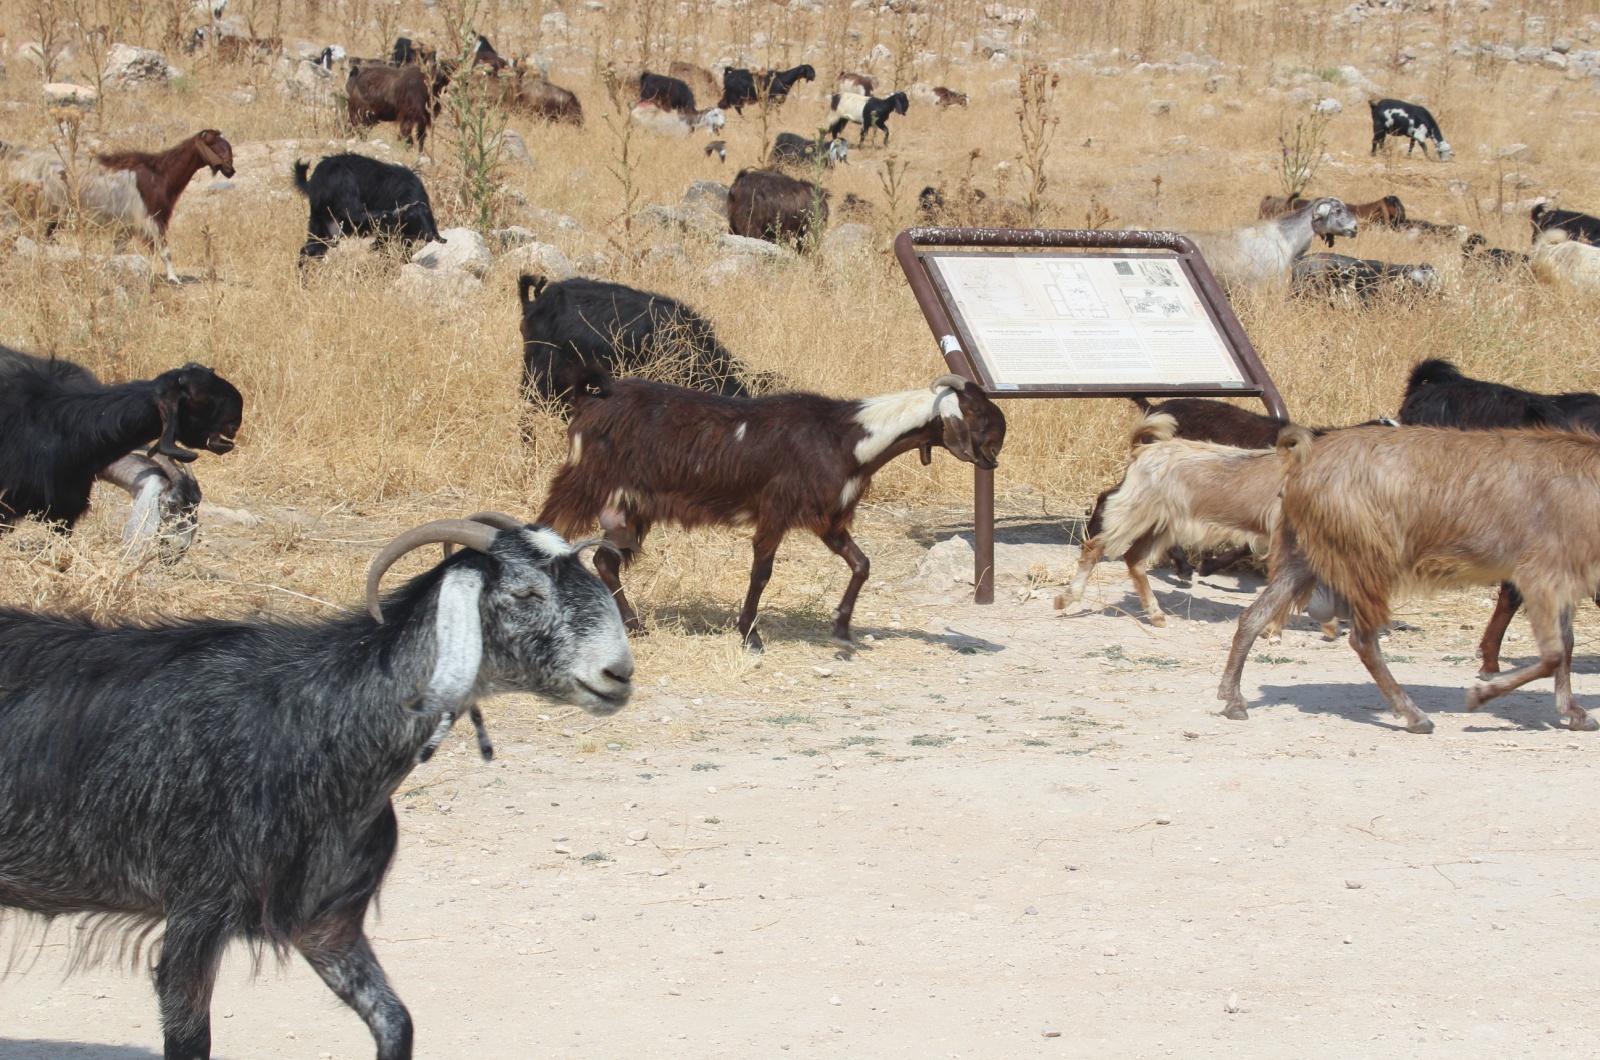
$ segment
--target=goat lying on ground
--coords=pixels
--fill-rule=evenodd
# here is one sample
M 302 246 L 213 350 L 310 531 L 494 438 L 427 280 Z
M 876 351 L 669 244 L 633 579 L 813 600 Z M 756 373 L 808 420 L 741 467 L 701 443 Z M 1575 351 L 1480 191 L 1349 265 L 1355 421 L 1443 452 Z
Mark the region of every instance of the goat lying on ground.
M 1530 215 L 1534 242 L 1544 233 L 1557 230 L 1564 231 L 1573 241 L 1590 245 L 1600 246 L 1600 218 L 1577 211 L 1548 208 L 1545 204 L 1541 203 L 1532 207 Z
M 117 152 L 76 159 L 76 193 L 69 189 L 64 161 L 52 151 L 22 153 L 12 167 L 12 180 L 39 188 L 35 199 L 41 219 L 52 229 L 67 216 L 78 216 L 81 221 L 108 226 L 120 234 L 135 235 L 160 255 L 169 282 L 178 283 L 166 237 L 176 203 L 198 170 L 209 167 L 213 174 L 234 177 L 231 146 L 218 130 L 206 129 L 161 153 Z
M 790 240 L 804 247 L 816 243 L 825 228 L 829 214 L 828 193 L 817 184 L 793 178 L 771 170 L 745 169 L 738 174 L 729 191 L 729 225 L 733 234 L 778 243 Z
M 1470 262 L 1479 262 L 1496 269 L 1506 270 L 1527 267 L 1530 263 L 1530 255 L 1489 246 L 1486 237 L 1477 233 L 1471 233 L 1462 245 L 1463 257 Z
M 323 256 L 343 235 L 376 235 L 397 240 L 407 247 L 418 242 L 444 241 L 437 229 L 428 194 L 418 173 L 402 165 L 378 161 L 353 152 L 323 157 L 307 179 L 308 163 L 296 161 L 293 173 L 294 186 L 311 202 L 307 241 L 300 251 L 300 261 Z
M 630 110 L 630 119 L 634 124 L 657 134 L 684 137 L 695 131 L 702 130 L 714 135 L 725 126 L 725 119 L 722 109 L 714 107 L 699 111 L 682 111 L 667 109 L 650 102 L 640 102 Z
M 187 463 L 198 456 L 181 444 L 224 454 L 231 450 L 242 420 L 242 398 L 236 388 L 209 369 L 194 364 L 167 372 L 153 379 L 106 386 L 80 366 L 68 361 L 46 360 L 0 346 L 0 527 L 27 516 L 59 524 L 69 532 L 88 508 L 94 478 L 134 450 L 154 443 L 152 452 Z
M 930 388 L 855 400 L 840 400 L 802 392 L 757 398 L 729 398 L 652 382 L 608 379 L 590 372 L 575 381 L 575 411 L 569 427 L 569 456 L 551 484 L 539 519 L 563 531 L 599 524 L 620 553 L 598 552 L 594 563 L 631 630 L 643 629 L 622 591 L 618 569 L 633 560 L 653 524 L 663 520 L 687 527 L 754 524 L 754 564 L 737 628 L 751 650 L 761 650 L 762 640 L 754 628 L 761 594 L 770 577 L 776 551 L 789 530 L 809 529 L 851 567 L 851 579 L 835 612 L 831 643 L 849 649 L 853 606 L 870 568 L 848 530 L 876 471 L 899 454 L 919 449 L 926 464 L 935 445 L 978 467 L 993 468 L 1005 438 L 1005 418 L 997 406 L 974 385 L 955 375 L 940 376 Z
M 1320 253 L 1301 257 L 1295 261 L 1291 273 L 1291 293 L 1321 295 L 1330 297 L 1341 293 L 1355 295 L 1363 305 L 1378 295 L 1411 293 L 1433 289 L 1437 283 L 1437 273 L 1431 264 L 1400 265 L 1342 255 Z
M 968 94 L 944 87 L 939 86 L 932 89 L 936 106 L 941 107 L 959 106 L 965 108 L 970 104 Z
M 1078 570 L 1061 605 L 1081 600 L 1092 568 L 1105 556 L 1122 556 L 1152 626 L 1164 626 L 1166 621 L 1144 572 L 1154 559 L 1179 546 L 1203 548 L 1244 543 L 1254 551 L 1265 554 L 1277 516 L 1278 496 L 1287 468 L 1272 449 L 1239 448 L 1175 438 L 1178 424 L 1172 415 L 1152 412 L 1135 425 L 1130 440 L 1130 461 L 1122 482 L 1102 498 L 1100 527 L 1082 548 Z M 1280 431 L 1280 444 L 1311 444 L 1311 432 L 1288 424 Z
M 789 132 L 780 132 L 775 140 L 767 161 L 774 165 L 782 164 L 796 167 L 813 168 L 820 164 L 826 168 L 848 161 L 848 144 L 842 139 L 814 140 Z
M 1396 195 L 1388 195 L 1369 203 L 1347 204 L 1359 223 L 1383 226 L 1396 226 L 1407 222 L 1405 207 Z M 1310 204 L 1311 200 L 1302 197 L 1290 198 L 1282 196 L 1268 195 L 1263 197 L 1258 208 L 1258 216 L 1263 219 L 1273 219 L 1284 216 Z
M 1469 712 L 1535 679 L 1555 675 L 1556 706 L 1574 731 L 1598 728 L 1573 697 L 1570 686 L 1573 604 L 1600 589 L 1600 537 L 1572 530 L 1600 524 L 1600 437 L 1539 429 L 1468 432 L 1421 427 L 1346 430 L 1326 435 L 1309 448 L 1295 447 L 1285 459 L 1304 462 L 1287 477 L 1273 547 L 1274 571 L 1266 589 L 1240 618 L 1218 694 L 1230 719 L 1248 717 L 1240 686 L 1244 663 L 1259 632 L 1307 599 L 1320 581 L 1349 613 L 1352 646 L 1409 732 L 1430 733 L 1434 726 L 1388 672 L 1377 636 L 1390 621 L 1390 600 L 1402 591 L 1512 581 L 1521 589 L 1541 655 L 1540 661 L 1474 687 L 1466 695 Z
M 575 94 L 542 78 L 520 77 L 504 88 L 504 102 L 509 109 L 530 114 L 552 124 L 563 123 L 582 127 L 584 123 L 582 106 Z
M 1347 205 L 1334 198 L 1323 197 L 1282 218 L 1217 232 L 1188 234 L 1202 251 L 1211 270 L 1223 284 L 1247 286 L 1287 282 L 1293 263 L 1305 253 L 1317 236 L 1323 236 L 1331 246 L 1333 236 L 1354 237 L 1357 232 L 1357 221 Z
M 154 972 L 167 1060 L 202 1060 L 211 1056 L 210 999 L 224 948 L 236 938 L 286 957 L 292 947 L 370 1028 L 380 1060 L 410 1060 L 414 1025 L 371 950 L 362 922 L 396 851 L 398 828 L 391 797 L 407 775 L 479 701 L 500 693 L 531 693 L 605 717 L 620 709 L 631 695 L 632 656 L 614 604 L 572 547 L 548 530 L 487 512 L 473 520 L 444 520 L 407 531 L 380 552 L 367 576 L 369 610 L 322 620 L 168 620 L 152 625 L 99 625 L 82 618 L 0 610 L 0 905 L 48 919 L 87 912 L 140 936 L 165 924 Z M 466 547 L 380 601 L 377 592 L 382 574 L 406 552 L 435 541 Z
M 1536 241 L 1530 260 L 1534 275 L 1544 282 L 1556 286 L 1565 286 L 1588 292 L 1600 291 L 1600 247 L 1577 241 L 1565 229 L 1552 229 L 1541 234 Z

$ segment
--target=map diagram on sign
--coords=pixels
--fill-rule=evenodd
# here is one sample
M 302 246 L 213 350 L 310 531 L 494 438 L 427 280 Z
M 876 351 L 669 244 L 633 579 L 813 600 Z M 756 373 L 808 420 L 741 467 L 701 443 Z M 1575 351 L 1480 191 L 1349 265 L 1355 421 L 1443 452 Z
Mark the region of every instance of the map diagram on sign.
M 1074 254 L 930 252 L 924 258 L 963 326 L 996 389 L 1040 386 L 1170 384 L 1224 387 L 1244 386 L 1244 378 L 1183 268 L 1175 258 L 1110 251 L 1098 255 Z

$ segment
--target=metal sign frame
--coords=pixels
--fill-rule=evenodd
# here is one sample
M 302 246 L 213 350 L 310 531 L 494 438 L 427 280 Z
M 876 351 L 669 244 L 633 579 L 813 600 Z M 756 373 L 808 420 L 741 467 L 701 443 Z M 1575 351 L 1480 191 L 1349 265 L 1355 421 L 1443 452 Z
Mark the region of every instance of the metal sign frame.
M 895 239 L 894 250 L 908 283 L 951 371 L 980 386 L 990 399 L 1122 397 L 1259 397 L 1273 416 L 1288 419 L 1282 399 L 1196 244 L 1178 232 L 1142 231 L 957 228 L 905 229 Z M 923 258 L 924 249 L 1001 248 L 1013 251 L 1056 249 L 1164 252 L 1158 256 L 1177 261 L 1185 272 L 1246 383 L 1229 387 L 1179 384 L 1025 385 L 1012 389 L 989 388 L 981 359 L 970 353 L 972 340 Z M 994 472 L 975 467 L 974 488 L 975 562 L 975 603 L 992 604 L 994 593 Z

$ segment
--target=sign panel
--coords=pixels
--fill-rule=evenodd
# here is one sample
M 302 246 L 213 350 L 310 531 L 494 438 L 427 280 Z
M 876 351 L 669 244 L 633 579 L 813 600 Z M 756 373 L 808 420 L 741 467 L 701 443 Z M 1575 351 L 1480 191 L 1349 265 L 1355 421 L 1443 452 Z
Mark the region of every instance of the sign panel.
M 980 252 L 929 250 L 920 255 L 989 391 L 1010 391 L 1181 386 L 1211 390 L 1252 389 L 1248 375 L 1233 355 L 1208 304 L 1200 295 L 1184 261 L 1177 254 L 1102 250 L 1091 253 L 1009 252 L 997 249 Z

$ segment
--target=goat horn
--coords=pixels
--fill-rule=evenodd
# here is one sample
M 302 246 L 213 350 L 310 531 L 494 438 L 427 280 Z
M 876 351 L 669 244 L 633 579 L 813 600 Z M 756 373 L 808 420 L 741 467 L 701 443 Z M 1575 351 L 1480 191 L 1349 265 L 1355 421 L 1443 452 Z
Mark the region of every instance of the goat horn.
M 622 555 L 620 547 L 610 540 L 604 537 L 591 537 L 572 543 L 571 547 L 575 555 L 590 548 L 605 549 L 617 554 Z
M 485 553 L 500 531 L 481 522 L 459 519 L 447 519 L 434 521 L 404 532 L 388 543 L 374 560 L 368 572 L 366 587 L 366 596 L 369 611 L 378 623 L 383 622 L 379 600 L 379 588 L 382 577 L 394 563 L 410 551 L 429 543 L 451 543 Z
M 930 389 L 936 391 L 942 387 L 950 387 L 957 390 L 963 390 L 969 381 L 961 376 L 953 374 L 946 374 L 938 377 L 932 383 Z
M 522 521 L 504 513 L 493 511 L 481 511 L 466 517 L 470 521 L 481 523 L 498 529 L 513 530 L 519 530 L 524 529 L 525 525 Z

